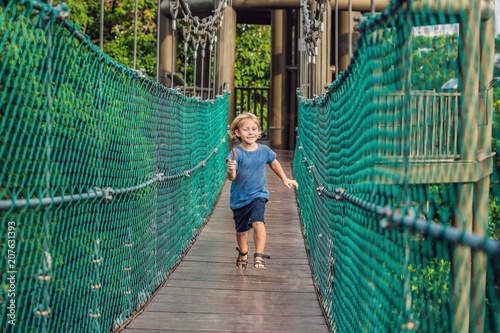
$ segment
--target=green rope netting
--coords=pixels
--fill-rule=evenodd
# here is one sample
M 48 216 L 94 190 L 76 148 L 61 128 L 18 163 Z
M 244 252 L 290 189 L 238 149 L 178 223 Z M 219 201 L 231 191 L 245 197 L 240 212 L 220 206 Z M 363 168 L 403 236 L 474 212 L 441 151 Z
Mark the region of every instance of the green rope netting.
M 227 130 L 228 96 L 212 101 L 203 101 L 187 98 L 114 61 L 102 53 L 64 17 L 64 12 L 35 1 L 2 1 L 0 5 L 0 202 L 2 264 L 0 270 L 2 285 L 0 300 L 0 330 L 18 332 L 108 332 L 119 326 L 146 302 L 179 260 L 211 212 L 224 180 L 225 172 L 223 149 Z
M 328 93 L 311 100 L 299 97 L 299 126 L 294 168 L 299 184 L 299 203 L 315 278 L 322 305 L 333 332 L 500 332 L 499 290 L 500 284 L 500 247 L 497 241 L 499 219 L 495 209 L 500 198 L 498 146 L 497 142 L 500 137 L 499 120 L 493 110 L 492 95 L 494 45 L 493 18 L 484 1 L 430 1 L 394 1 L 381 13 L 362 22 L 356 48 L 348 69 L 329 88 Z

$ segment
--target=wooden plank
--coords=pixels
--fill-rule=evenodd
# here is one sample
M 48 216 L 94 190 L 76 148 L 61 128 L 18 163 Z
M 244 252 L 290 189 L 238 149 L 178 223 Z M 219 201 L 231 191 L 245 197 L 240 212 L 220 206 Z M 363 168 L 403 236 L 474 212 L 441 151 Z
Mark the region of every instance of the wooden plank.
M 243 279 L 245 283 L 261 283 L 270 284 L 277 283 L 281 285 L 301 285 L 306 286 L 313 285 L 311 278 L 292 278 L 289 276 L 261 275 L 257 274 L 252 275 L 242 274 L 236 279 L 242 280 Z M 235 281 L 235 274 L 191 274 L 184 273 L 180 274 L 173 274 L 168 280 L 173 280 L 190 281 L 194 282 L 199 281 L 203 283 L 203 284 L 211 282 L 231 282 Z
M 284 266 L 299 265 L 304 265 L 308 266 L 309 264 L 307 259 L 293 258 L 284 258 L 284 257 L 279 260 L 275 256 L 275 259 L 268 260 L 267 266 L 267 270 L 274 268 L 272 267 L 284 268 Z M 224 257 L 196 256 L 192 255 L 185 261 L 198 262 L 223 263 L 227 264 L 233 268 L 235 267 L 236 256 L 233 258 Z M 253 261 L 253 258 L 249 259 Z
M 248 235 L 249 257 L 249 268 L 245 270 L 235 269 L 236 251 L 236 242 L 232 212 L 229 208 L 229 198 L 230 186 L 229 182 L 224 185 L 223 192 L 207 225 L 180 264 L 142 312 L 124 329 L 127 333 L 150 332 L 283 332 L 329 332 L 328 328 L 318 301 L 304 244 L 294 190 L 287 190 L 278 178 L 269 169 L 267 186 L 271 197 L 266 207 L 266 225 L 267 239 L 265 252 L 271 256 L 266 270 L 257 270 L 252 267 L 254 243 L 251 230 Z M 279 151 L 279 159 L 287 175 L 291 175 L 290 162 L 293 158 L 293 153 L 287 152 L 284 159 Z
M 215 301 L 220 301 L 220 303 L 215 303 L 211 295 L 177 295 L 161 294 L 149 303 L 150 304 L 158 303 L 163 305 L 170 304 L 181 304 L 216 305 L 225 305 L 227 310 L 232 306 L 241 304 L 241 297 L 235 295 L 223 298 L 219 298 Z M 278 300 L 266 297 L 266 293 L 262 293 L 259 295 L 248 295 L 254 297 L 245 297 L 249 304 L 254 304 L 258 302 L 265 308 L 267 309 L 267 305 L 272 306 L 295 306 L 300 307 L 301 311 L 305 311 L 305 308 L 320 310 L 319 304 L 312 306 L 308 299 L 302 299 L 282 298 Z M 168 311 L 171 312 L 178 312 L 179 308 L 175 308 L 175 311 Z M 279 312 L 283 314 L 287 312 Z M 164 311 L 160 309 L 159 311 Z
M 170 301 L 165 303 L 161 302 L 150 302 L 146 308 L 146 311 L 158 312 L 181 313 L 185 312 L 190 313 L 203 313 L 245 315 L 243 314 L 265 315 L 271 313 L 284 313 L 289 316 L 324 316 L 319 306 L 314 308 L 308 306 L 309 302 L 305 302 L 292 304 L 274 304 L 274 302 L 265 302 L 265 299 L 251 302 L 247 300 L 243 301 L 238 298 L 231 302 L 224 302 L 224 304 L 218 304 L 210 303 L 208 299 L 205 303 L 191 302 L 185 302 L 179 301 L 174 303 Z
M 210 296 L 214 303 L 217 298 L 224 299 L 228 299 L 232 297 L 249 299 L 266 297 L 270 292 L 255 290 L 243 290 L 236 293 L 232 290 L 202 289 L 175 287 L 162 287 L 153 299 L 154 300 L 162 295 L 175 295 L 196 296 L 201 297 Z M 289 291 L 285 293 L 279 292 L 281 300 L 289 299 L 294 300 L 305 300 L 316 301 L 318 296 L 314 293 L 294 292 Z M 311 302 L 311 304 L 315 304 L 318 302 Z
M 180 280 L 169 280 L 165 284 L 166 287 L 172 286 L 177 287 L 197 288 L 206 289 L 231 290 L 239 291 L 240 290 L 254 290 L 274 292 L 315 292 L 313 285 L 301 285 L 289 284 L 287 285 L 268 282 L 262 281 L 264 282 L 249 281 L 245 279 L 240 279 L 240 281 L 202 281 Z M 246 277 L 243 274 L 242 277 Z
M 278 246 L 274 245 L 266 246 L 266 251 L 271 256 L 271 260 L 282 257 L 293 258 L 308 259 L 305 253 L 296 248 L 297 244 L 281 244 Z M 237 252 L 235 249 L 235 246 L 225 246 L 215 247 L 208 245 L 205 246 L 201 245 L 196 246 L 196 244 L 190 252 L 191 255 L 207 256 L 208 257 L 216 255 L 233 256 L 236 258 Z M 255 248 L 249 246 L 250 252 L 250 259 L 253 260 L 252 251 Z
M 234 241 L 233 237 L 227 237 L 222 239 L 220 235 L 212 233 L 207 233 L 199 236 L 195 244 L 206 243 L 212 243 L 214 242 L 224 244 L 230 244 L 233 249 Z M 286 244 L 298 242 L 299 243 L 304 242 L 302 235 L 288 234 L 283 234 L 287 237 L 277 237 L 277 235 L 272 235 L 268 236 L 273 238 L 269 241 L 273 244 Z
M 234 331 L 247 330 L 252 330 L 258 332 L 321 332 L 323 327 L 324 318 L 317 316 L 300 316 L 294 315 L 290 316 L 273 314 L 262 315 L 256 314 L 239 314 L 234 316 L 226 314 L 207 314 L 199 313 L 195 314 L 187 313 L 175 313 L 155 312 L 150 311 L 141 313 L 127 328 L 162 329 L 185 329 L 194 330 L 198 329 L 211 330 L 230 330 Z
M 203 274 L 240 274 L 230 265 L 218 265 L 219 269 L 215 270 L 211 267 L 214 264 L 205 262 L 182 262 L 173 274 L 190 274 L 196 273 Z M 308 264 L 303 265 L 284 265 L 280 267 L 276 265 L 271 269 L 267 269 L 264 271 L 260 271 L 251 269 L 247 269 L 244 274 L 247 275 L 267 275 L 292 277 L 311 277 L 311 273 Z

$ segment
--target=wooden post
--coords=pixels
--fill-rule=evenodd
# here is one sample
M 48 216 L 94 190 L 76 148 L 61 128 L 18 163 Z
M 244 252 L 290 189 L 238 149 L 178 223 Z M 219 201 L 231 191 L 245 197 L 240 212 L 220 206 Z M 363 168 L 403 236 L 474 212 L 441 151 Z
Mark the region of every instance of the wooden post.
M 356 23 L 353 19 L 354 16 L 361 13 L 356 11 L 351 11 L 351 18 L 348 11 L 339 11 L 339 32 L 338 51 L 339 61 L 338 59 L 339 67 L 339 73 L 345 71 L 348 67 L 349 62 L 352 55 L 349 53 L 349 49 L 354 50 L 355 46 L 355 42 L 360 33 L 352 31 L 353 28 Z M 349 27 L 351 28 L 351 38 L 349 38 Z M 351 48 L 349 48 L 349 39 L 351 39 Z
M 459 72 L 462 96 L 460 108 L 460 139 L 459 143 L 460 159 L 466 161 L 475 161 L 478 156 L 478 129 L 477 124 L 479 104 L 478 99 L 478 92 L 479 86 L 478 82 L 479 66 L 480 19 L 479 0 L 470 0 L 471 9 L 460 23 L 460 33 L 461 45 L 458 57 L 459 63 Z M 469 247 L 457 245 L 454 251 L 452 264 L 454 281 L 453 289 L 454 311 L 453 332 L 468 332 L 471 320 L 470 316 L 471 270 L 471 251 Z M 454 214 L 453 221 L 454 226 L 467 232 L 472 232 L 473 220 L 473 203 L 474 189 L 485 184 L 459 183 L 456 186 L 457 203 Z
M 165 76 L 165 72 L 176 73 L 176 66 L 177 50 L 175 46 L 172 50 L 172 45 L 177 45 L 177 38 L 173 35 L 172 24 L 172 20 L 163 15 L 160 14 L 160 23 L 159 44 L 160 42 L 159 51 L 159 82 L 168 87 L 171 87 L 170 79 Z M 173 61 L 173 67 L 172 69 L 172 59 Z
M 480 65 L 478 85 L 479 100 L 478 119 L 479 133 L 478 144 L 478 149 L 479 157 L 484 156 L 490 156 L 491 150 L 493 95 L 492 91 L 486 92 L 486 87 L 493 78 L 494 58 L 494 16 L 488 19 L 482 20 L 480 26 L 480 41 L 478 51 L 480 59 Z M 485 308 L 486 286 L 487 257 L 485 253 L 477 251 L 473 253 L 472 262 L 472 290 L 471 331 L 484 332 L 485 328 Z M 473 221 L 473 232 L 484 237 L 488 237 L 488 224 L 490 176 L 488 175 L 477 182 L 474 186 Z
M 234 83 L 236 43 L 236 12 L 232 7 L 228 6 L 223 11 L 223 18 L 222 27 L 218 30 L 220 31 L 217 43 L 217 68 L 215 69 L 217 78 L 216 85 L 216 94 L 222 94 L 225 89 L 229 89 L 231 93 L 229 97 L 229 116 L 228 120 L 230 124 L 235 116 L 236 109 L 235 108 L 235 87 Z
M 273 10 L 271 22 L 271 77 L 270 90 L 271 106 L 269 111 L 269 126 L 270 146 L 274 149 L 286 149 L 286 139 L 282 137 L 286 133 L 283 120 L 283 103 L 284 99 L 283 92 L 286 61 L 286 45 L 284 36 L 285 10 Z
M 286 77 L 285 81 L 287 87 L 284 95 L 288 97 L 287 102 L 287 107 L 288 113 L 287 118 L 289 123 L 287 133 L 288 137 L 287 141 L 288 143 L 287 148 L 290 150 L 295 150 L 296 142 L 296 133 L 295 129 L 298 121 L 298 110 L 296 90 L 299 85 L 298 78 L 298 65 L 299 60 L 298 49 L 298 44 L 299 38 L 298 34 L 301 17 L 299 15 L 299 10 L 287 10 L 288 31 L 294 31 L 294 42 L 292 43 L 288 39 L 287 46 L 287 60 Z

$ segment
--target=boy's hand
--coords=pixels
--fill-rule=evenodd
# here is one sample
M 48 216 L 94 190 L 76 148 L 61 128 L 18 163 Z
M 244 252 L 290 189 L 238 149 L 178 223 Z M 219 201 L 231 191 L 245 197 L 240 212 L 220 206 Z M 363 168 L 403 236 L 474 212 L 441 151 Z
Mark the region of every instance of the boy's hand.
M 234 160 L 228 160 L 227 162 L 228 172 L 231 172 L 236 171 L 236 161 Z
M 284 185 L 288 188 L 291 189 L 293 185 L 294 186 L 298 189 L 298 185 L 297 181 L 288 179 L 289 178 L 287 178 L 283 180 Z

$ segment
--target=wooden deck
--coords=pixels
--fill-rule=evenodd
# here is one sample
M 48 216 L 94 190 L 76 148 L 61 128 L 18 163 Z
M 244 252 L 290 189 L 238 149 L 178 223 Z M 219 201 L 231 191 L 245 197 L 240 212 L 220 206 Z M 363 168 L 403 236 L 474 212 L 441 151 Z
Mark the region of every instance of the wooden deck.
M 328 328 L 320 307 L 313 284 L 301 230 L 296 201 L 295 191 L 286 189 L 279 178 L 268 168 L 267 187 L 270 193 L 270 200 L 267 205 L 266 214 L 267 239 L 265 252 L 271 256 L 266 270 L 255 270 L 251 264 L 253 260 L 254 247 L 252 235 L 248 237 L 250 251 L 248 270 L 239 270 L 234 267 L 237 255 L 232 212 L 229 207 L 230 182 L 226 182 L 218 203 L 208 223 L 184 259 L 140 315 L 139 315 L 125 328 L 124 333 L 166 332 L 329 332 Z M 278 151 L 278 157 L 287 175 L 291 178 L 291 163 L 294 152 Z

